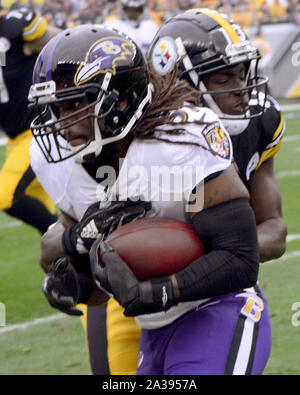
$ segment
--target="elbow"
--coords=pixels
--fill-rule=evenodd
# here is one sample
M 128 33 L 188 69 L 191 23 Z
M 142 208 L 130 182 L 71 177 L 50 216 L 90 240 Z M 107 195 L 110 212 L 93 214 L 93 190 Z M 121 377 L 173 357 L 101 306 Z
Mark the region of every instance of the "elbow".
M 256 285 L 257 281 L 258 281 L 259 267 L 259 261 L 258 252 L 257 254 L 253 254 L 253 256 L 241 260 L 240 269 L 240 275 L 242 279 L 244 280 L 240 283 L 244 285 L 240 288 L 250 288 Z
M 278 242 L 276 242 L 277 252 L 276 250 L 276 255 L 274 258 L 278 259 L 279 258 L 285 253 L 286 249 L 286 241 L 287 235 L 288 233 L 286 224 L 282 221 L 281 229 L 280 229 Z
M 286 245 L 287 233 L 288 233 L 287 228 L 282 219 L 281 221 L 276 223 L 276 233 L 266 246 L 264 246 L 263 243 L 261 247 L 260 245 L 260 262 L 264 262 L 277 259 L 279 258 L 285 253 L 286 249 Z
M 273 249 L 271 249 L 273 252 L 271 259 L 277 259 L 279 258 L 285 253 L 286 249 L 286 241 L 288 230 L 287 232 L 287 227 L 282 218 L 280 218 L 280 221 L 277 221 L 277 237 L 273 244 Z
M 285 253 L 286 249 L 286 242 L 284 241 L 277 243 L 274 249 L 273 255 L 272 255 L 271 259 L 279 259 Z M 267 260 L 266 258 L 264 261 Z

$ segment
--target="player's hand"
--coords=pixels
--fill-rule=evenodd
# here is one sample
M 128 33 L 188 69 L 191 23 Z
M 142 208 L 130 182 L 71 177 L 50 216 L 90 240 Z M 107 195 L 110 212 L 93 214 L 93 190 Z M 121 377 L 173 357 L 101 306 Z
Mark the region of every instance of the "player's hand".
M 97 240 L 93 245 L 90 252 L 90 261 L 93 277 L 95 282 L 100 289 L 116 299 L 125 309 L 124 316 L 134 316 L 168 310 L 171 307 L 177 304 L 174 294 L 173 286 L 170 277 L 159 277 L 154 279 L 143 281 L 139 281 L 134 274 L 125 261 L 111 248 L 107 242 Z
M 75 316 L 79 316 L 83 315 L 83 312 L 75 307 L 78 302 L 80 292 L 78 276 L 72 265 L 66 257 L 60 257 L 55 260 L 43 281 L 42 286 L 42 290 L 51 306 L 67 314 Z
M 124 224 L 137 220 L 145 216 L 146 212 L 151 209 L 152 206 L 150 202 L 146 202 L 139 199 L 135 201 L 128 199 L 129 200 L 111 202 L 109 206 L 103 207 L 97 202 L 90 206 L 79 223 L 68 228 L 63 235 L 63 244 L 65 252 L 70 256 L 74 258 L 78 257 L 79 254 L 84 254 L 88 253 L 93 243 L 96 239 L 105 240 L 108 235 Z

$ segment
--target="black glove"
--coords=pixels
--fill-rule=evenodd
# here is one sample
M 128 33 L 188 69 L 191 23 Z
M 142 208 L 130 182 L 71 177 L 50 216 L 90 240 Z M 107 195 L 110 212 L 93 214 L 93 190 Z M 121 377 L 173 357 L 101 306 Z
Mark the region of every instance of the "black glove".
M 139 200 L 135 201 L 129 200 L 111 202 L 110 205 L 102 208 L 99 202 L 95 203 L 88 208 L 80 222 L 66 229 L 63 235 L 63 246 L 66 253 L 68 255 L 75 259 L 79 257 L 80 254 L 87 254 L 96 239 L 104 240 L 111 233 L 122 225 L 139 219 L 145 216 L 146 212 L 152 208 L 151 202 L 147 202 Z
M 159 277 L 144 281 L 139 281 L 135 276 L 132 271 L 123 259 L 105 242 L 97 240 L 93 245 L 90 251 L 90 261 L 93 277 L 95 282 L 100 289 L 116 299 L 125 309 L 124 316 L 134 316 L 168 310 L 171 307 L 177 304 L 174 294 L 173 286 L 170 277 Z
M 42 286 L 42 290 L 51 306 L 67 314 L 75 316 L 79 316 L 83 315 L 83 312 L 75 307 L 79 300 L 80 294 L 80 287 L 78 275 L 71 264 L 66 257 L 60 257 L 55 260 L 43 281 Z

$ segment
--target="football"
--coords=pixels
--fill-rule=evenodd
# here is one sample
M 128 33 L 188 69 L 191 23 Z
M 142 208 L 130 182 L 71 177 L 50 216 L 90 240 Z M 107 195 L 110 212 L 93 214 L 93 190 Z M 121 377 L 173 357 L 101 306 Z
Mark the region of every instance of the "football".
M 167 218 L 159 217 L 145 218 L 139 220 L 122 226 L 108 236 L 106 240 L 110 246 L 114 249 L 129 266 L 135 274 L 138 279 L 145 280 L 154 277 L 173 274 L 183 269 L 193 261 L 204 254 L 205 248 L 193 228 L 182 222 Z

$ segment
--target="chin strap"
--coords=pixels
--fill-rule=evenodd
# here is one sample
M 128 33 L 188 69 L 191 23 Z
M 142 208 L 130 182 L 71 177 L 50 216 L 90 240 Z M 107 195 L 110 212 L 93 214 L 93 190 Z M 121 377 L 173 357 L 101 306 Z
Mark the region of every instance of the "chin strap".
M 99 101 L 95 106 L 94 113 L 96 115 L 94 121 L 94 138 L 87 147 L 81 150 L 75 156 L 75 161 L 78 163 L 83 163 L 86 159 L 86 157 L 93 155 L 96 157 L 99 156 L 102 150 L 102 135 L 99 127 L 97 115 L 99 112 L 106 94 L 102 93 L 106 92 L 110 83 L 112 77 L 112 73 L 108 72 L 105 75 L 99 94 L 99 95 L 103 95 Z M 75 147 L 77 152 L 82 146 Z
M 143 115 L 147 107 L 151 102 L 154 89 L 152 83 L 149 83 L 147 87 L 147 94 L 141 102 L 133 115 L 126 125 L 123 129 L 121 133 L 116 136 L 104 138 L 103 140 L 102 136 L 101 131 L 98 124 L 97 118 L 95 119 L 94 130 L 94 139 L 86 148 L 79 152 L 75 155 L 75 159 L 77 163 L 81 163 L 85 161 L 88 155 L 93 155 L 97 157 L 101 152 L 103 145 L 109 144 L 122 139 L 126 137 L 127 135 L 132 129 L 136 123 Z M 101 107 L 104 96 L 99 103 L 95 107 L 95 114 L 99 114 L 98 113 Z M 102 84 L 102 89 L 106 89 L 108 85 L 105 88 Z
M 195 87 L 198 87 L 199 77 L 197 73 L 193 68 L 193 65 L 190 58 L 187 53 L 181 37 L 178 37 L 175 41 L 177 48 L 177 52 L 179 57 L 180 57 L 185 68 L 185 70 L 190 70 L 188 74 L 194 84 Z

